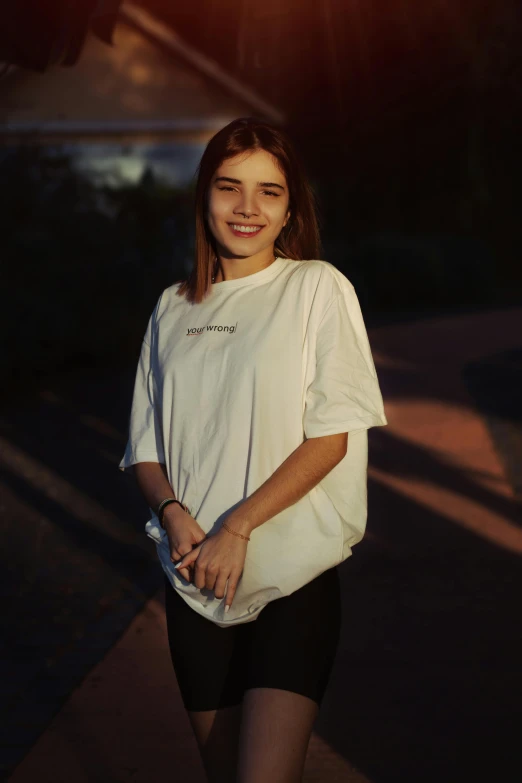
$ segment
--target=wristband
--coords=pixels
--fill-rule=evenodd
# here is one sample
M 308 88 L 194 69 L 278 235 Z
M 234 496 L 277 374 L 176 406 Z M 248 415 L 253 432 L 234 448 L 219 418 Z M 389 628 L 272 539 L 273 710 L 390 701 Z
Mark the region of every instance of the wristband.
M 187 512 L 189 511 L 187 506 L 186 506 L 178 500 L 174 498 L 165 498 L 160 504 L 158 508 L 157 516 L 159 521 L 162 528 L 164 528 L 163 521 L 164 511 L 167 506 L 172 503 L 177 503 Z

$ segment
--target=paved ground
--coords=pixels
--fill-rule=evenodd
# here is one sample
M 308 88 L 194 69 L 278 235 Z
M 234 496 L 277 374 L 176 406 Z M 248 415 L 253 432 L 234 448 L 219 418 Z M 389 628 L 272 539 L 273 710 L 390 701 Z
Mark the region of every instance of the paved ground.
M 517 402 L 520 396 L 522 309 L 437 317 L 368 329 L 385 401 L 389 427 L 370 430 L 369 518 L 367 535 L 340 569 L 343 592 L 343 631 L 332 679 L 310 744 L 304 781 L 360 783 L 456 783 L 473 776 L 476 781 L 518 781 L 522 776 L 518 750 L 521 689 L 519 616 L 522 540 L 520 507 L 522 427 Z M 153 545 L 142 532 L 147 510 L 130 479 L 116 470 L 122 452 L 133 370 L 124 376 L 85 373 L 54 380 L 0 417 L 0 498 L 5 559 L 0 580 L 4 610 L 2 654 L 3 723 L 2 774 L 13 783 L 63 783 L 175 780 L 205 781 L 168 657 L 161 582 Z

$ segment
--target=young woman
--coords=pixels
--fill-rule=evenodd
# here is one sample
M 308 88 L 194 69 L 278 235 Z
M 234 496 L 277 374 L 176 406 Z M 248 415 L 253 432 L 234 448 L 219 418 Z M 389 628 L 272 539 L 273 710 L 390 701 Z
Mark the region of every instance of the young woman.
M 196 262 L 187 280 L 164 289 L 150 318 L 143 341 L 134 390 L 127 448 L 119 468 L 132 469 L 153 514 L 145 529 L 154 540 L 165 575 L 167 627 L 172 662 L 209 780 L 221 783 L 291 783 L 300 782 L 310 735 L 330 676 L 339 638 L 341 607 L 337 565 L 351 554 L 351 547 L 363 537 L 366 522 L 367 428 L 388 424 L 359 303 L 351 282 L 331 264 L 321 260 L 312 192 L 286 134 L 256 119 L 238 119 L 222 129 L 208 144 L 199 167 L 196 200 Z

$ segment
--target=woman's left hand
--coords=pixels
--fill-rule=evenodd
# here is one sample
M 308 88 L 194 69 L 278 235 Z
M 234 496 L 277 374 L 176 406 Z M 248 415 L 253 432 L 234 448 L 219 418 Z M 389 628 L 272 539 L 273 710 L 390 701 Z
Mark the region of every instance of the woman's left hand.
M 223 527 L 215 534 L 210 536 L 186 555 L 176 564 L 175 568 L 183 568 L 195 563 L 193 584 L 200 589 L 207 588 L 213 590 L 217 599 L 224 597 L 226 588 L 225 613 L 231 604 L 244 566 L 248 541 L 228 532 Z

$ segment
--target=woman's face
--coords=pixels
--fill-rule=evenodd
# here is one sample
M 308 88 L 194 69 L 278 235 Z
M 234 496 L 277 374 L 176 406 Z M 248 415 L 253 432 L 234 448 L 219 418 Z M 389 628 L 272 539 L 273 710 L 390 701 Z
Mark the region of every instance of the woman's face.
M 220 255 L 227 257 L 250 257 L 268 249 L 272 251 L 277 237 L 289 218 L 289 195 L 286 179 L 273 156 L 264 150 L 242 154 L 226 160 L 216 171 L 210 183 L 207 216 L 209 227 L 216 241 Z

